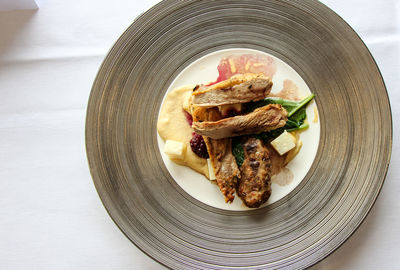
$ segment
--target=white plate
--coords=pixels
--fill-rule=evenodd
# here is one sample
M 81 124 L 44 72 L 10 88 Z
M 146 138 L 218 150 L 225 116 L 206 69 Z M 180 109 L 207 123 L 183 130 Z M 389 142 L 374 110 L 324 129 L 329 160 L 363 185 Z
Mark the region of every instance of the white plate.
M 167 93 L 180 86 L 197 84 L 201 83 L 206 84 L 216 80 L 218 73 L 217 67 L 221 59 L 230 55 L 255 54 L 262 54 L 270 56 L 274 59 L 276 66 L 276 72 L 272 79 L 273 82 L 272 93 L 279 92 L 283 87 L 284 80 L 290 80 L 299 88 L 299 97 L 304 97 L 311 94 L 309 87 L 296 71 L 283 61 L 272 55 L 259 51 L 251 49 L 238 48 L 217 51 L 204 56 L 192 63 L 181 72 L 169 86 Z M 218 187 L 215 183 L 210 181 L 204 176 L 187 167 L 179 165 L 171 161 L 163 152 L 164 146 L 164 141 L 158 135 L 158 145 L 164 162 L 169 172 L 176 182 L 189 194 L 196 199 L 206 204 L 217 208 L 229 210 L 252 210 L 245 206 L 237 196 L 231 204 L 225 203 L 223 196 Z M 270 198 L 263 206 L 273 203 L 281 199 L 288 194 L 300 183 L 307 173 L 313 162 L 317 152 L 320 134 L 320 126 L 319 121 L 313 122 L 316 105 L 313 100 L 307 107 L 307 116 L 310 127 L 300 134 L 300 139 L 304 143 L 298 155 L 286 166 L 294 175 L 293 179 L 288 185 L 282 186 L 272 182 L 272 192 Z

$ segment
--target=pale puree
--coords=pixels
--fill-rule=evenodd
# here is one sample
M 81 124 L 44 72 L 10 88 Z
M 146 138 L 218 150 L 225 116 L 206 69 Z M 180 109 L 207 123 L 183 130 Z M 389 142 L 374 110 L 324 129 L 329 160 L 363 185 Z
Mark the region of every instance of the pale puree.
M 195 85 L 190 85 L 177 88 L 168 93 L 161 108 L 159 119 L 157 125 L 157 129 L 160 136 L 164 141 L 171 140 L 182 142 L 186 148 L 183 159 L 181 160 L 173 160 L 175 163 L 187 166 L 204 175 L 209 179 L 209 173 L 206 159 L 198 157 L 192 150 L 190 146 L 190 141 L 192 137 L 193 129 L 189 125 L 183 112 L 184 102 L 186 102 L 191 94 Z

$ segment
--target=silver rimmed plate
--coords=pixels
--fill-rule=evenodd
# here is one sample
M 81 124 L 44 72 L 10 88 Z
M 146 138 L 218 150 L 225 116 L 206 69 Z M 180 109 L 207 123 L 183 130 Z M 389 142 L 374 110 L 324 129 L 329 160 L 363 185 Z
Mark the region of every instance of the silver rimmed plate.
M 94 83 L 88 106 L 86 129 L 87 153 L 92 176 L 99 194 L 109 214 L 126 236 L 145 253 L 164 265 L 174 269 L 185 268 L 195 269 L 244 267 L 249 268 L 300 268 L 310 266 L 327 256 L 342 244 L 357 228 L 366 217 L 381 189 L 389 163 L 392 139 L 391 112 L 385 87 L 378 69 L 370 53 L 355 32 L 337 15 L 321 3 L 314 1 L 222 1 L 163 1 L 142 15 L 129 27 L 112 48 L 102 65 Z M 320 137 L 315 158 L 304 178 L 290 193 L 274 203 L 253 211 L 233 211 L 210 206 L 189 195 L 171 176 L 160 154 L 157 139 L 156 123 L 161 102 L 168 88 L 181 71 L 200 58 L 213 52 L 234 48 L 247 48 L 267 53 L 281 59 L 297 72 L 316 96 L 320 125 Z

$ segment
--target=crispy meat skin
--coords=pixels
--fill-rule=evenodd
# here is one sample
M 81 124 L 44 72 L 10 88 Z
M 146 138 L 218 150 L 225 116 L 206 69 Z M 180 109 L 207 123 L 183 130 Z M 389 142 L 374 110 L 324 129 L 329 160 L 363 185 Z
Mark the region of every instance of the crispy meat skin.
M 268 78 L 261 75 L 248 74 L 246 75 L 235 76 L 227 80 L 208 87 L 202 87 L 193 93 L 193 104 L 197 106 L 201 106 L 210 107 L 231 104 L 246 103 L 252 101 L 262 100 L 270 93 L 272 85 L 272 81 Z
M 280 104 L 270 104 L 260 108 L 258 108 L 249 114 L 226 118 L 216 121 L 193 122 L 192 126 L 195 132 L 204 136 L 207 136 L 214 139 L 218 139 L 243 135 L 256 134 L 276 129 L 284 126 L 287 120 L 287 112 Z
M 213 121 L 217 121 L 222 119 L 222 116 L 218 108 L 216 107 L 209 108 L 199 107 L 194 107 L 193 106 L 192 111 L 193 122 Z
M 232 202 L 234 199 L 234 195 L 238 180 L 240 177 L 240 173 L 231 150 L 231 139 L 228 138 L 216 140 L 203 136 L 209 155 L 211 163 L 213 167 L 216 178 L 217 184 L 225 198 L 225 202 Z M 197 108 L 193 108 L 192 112 L 193 120 L 196 121 L 216 121 L 222 118 L 218 108 L 209 108 L 199 107 Z
M 240 169 L 241 173 L 241 178 L 237 190 L 239 196 L 248 207 L 252 208 L 256 208 L 267 201 L 271 194 L 271 164 L 268 150 L 264 145 L 262 141 L 258 139 L 249 137 L 251 138 L 244 138 L 243 145 L 245 155 L 245 159 Z

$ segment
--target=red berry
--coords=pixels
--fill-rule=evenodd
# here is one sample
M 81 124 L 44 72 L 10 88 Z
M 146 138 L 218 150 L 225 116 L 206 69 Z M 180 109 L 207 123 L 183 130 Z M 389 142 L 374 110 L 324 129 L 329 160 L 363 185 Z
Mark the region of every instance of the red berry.
M 190 115 L 187 111 L 183 110 L 183 112 L 185 116 L 187 122 L 191 127 L 192 125 L 193 119 L 191 113 Z
M 190 141 L 190 145 L 193 152 L 198 156 L 205 159 L 209 158 L 209 154 L 208 154 L 206 145 L 204 140 L 202 136 L 196 133 L 193 133 L 193 136 L 191 140 Z

